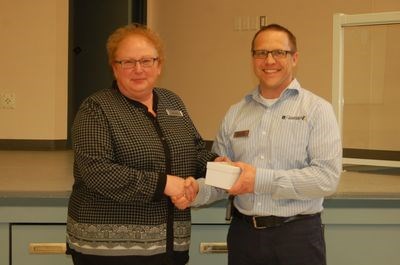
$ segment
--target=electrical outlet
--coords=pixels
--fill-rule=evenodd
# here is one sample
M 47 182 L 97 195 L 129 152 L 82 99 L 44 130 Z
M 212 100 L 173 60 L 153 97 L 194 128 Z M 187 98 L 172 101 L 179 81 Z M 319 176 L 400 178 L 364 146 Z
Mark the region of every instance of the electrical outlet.
M 16 97 L 15 93 L 11 92 L 7 92 L 5 93 L 1 93 L 0 96 L 0 108 L 5 109 L 15 109 L 16 107 Z

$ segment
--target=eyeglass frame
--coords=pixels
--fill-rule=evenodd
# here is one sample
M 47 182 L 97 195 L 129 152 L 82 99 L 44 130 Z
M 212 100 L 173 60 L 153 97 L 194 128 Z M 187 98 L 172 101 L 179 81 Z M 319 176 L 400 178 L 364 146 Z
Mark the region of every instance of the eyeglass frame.
M 287 50 L 277 49 L 269 51 L 269 50 L 262 49 L 260 50 L 252 50 L 252 55 L 254 59 L 267 59 L 269 54 L 276 60 L 283 59 L 287 57 L 287 53 L 292 55 L 296 52 L 289 50 Z M 257 52 L 258 52 L 262 51 L 267 54 L 262 55 L 264 56 L 262 57 L 258 56 L 258 57 L 254 54 Z M 280 53 L 282 54 L 279 54 Z
M 137 62 L 143 68 L 149 68 L 153 66 L 156 61 L 159 61 L 160 58 L 158 57 L 152 57 L 150 58 L 142 58 L 137 60 L 135 59 L 116 60 L 114 60 L 114 63 L 116 63 L 120 64 L 122 69 L 126 69 L 126 70 L 130 69 L 134 69 L 137 65 Z M 127 63 L 132 63 L 132 66 L 127 67 L 126 64 Z M 146 64 L 147 62 L 148 60 L 148 65 Z

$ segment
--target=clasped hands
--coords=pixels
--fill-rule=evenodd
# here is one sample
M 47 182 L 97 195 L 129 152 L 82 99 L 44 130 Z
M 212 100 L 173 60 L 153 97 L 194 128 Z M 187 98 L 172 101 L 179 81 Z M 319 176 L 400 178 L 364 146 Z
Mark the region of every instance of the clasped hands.
M 199 185 L 193 177 L 189 177 L 185 179 L 181 178 L 177 176 L 167 175 L 167 182 L 164 193 L 170 197 L 175 206 L 179 209 L 184 209 L 190 206 L 190 205 L 195 199 L 199 190 Z M 233 166 L 241 167 L 241 173 L 238 179 L 233 185 L 227 192 L 231 195 L 238 195 L 246 193 L 253 193 L 255 180 L 256 170 L 252 165 L 241 162 L 232 162 L 228 159 L 224 157 L 219 157 L 214 161 L 221 162 L 231 162 Z
M 175 176 L 171 175 L 167 175 L 167 181 L 164 193 L 169 196 L 176 207 L 180 209 L 184 209 L 190 206 L 190 205 L 195 199 L 199 190 L 199 186 L 197 182 L 193 177 L 189 177 L 185 179 Z

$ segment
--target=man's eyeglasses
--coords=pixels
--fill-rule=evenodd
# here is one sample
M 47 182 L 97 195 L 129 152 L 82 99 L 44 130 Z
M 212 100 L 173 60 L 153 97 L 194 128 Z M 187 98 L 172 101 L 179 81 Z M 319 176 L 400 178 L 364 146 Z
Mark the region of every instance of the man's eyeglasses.
M 288 53 L 290 54 L 294 54 L 293 53 L 292 51 L 284 50 L 276 49 L 278 50 L 270 50 L 272 51 L 264 50 L 252 50 L 252 52 L 253 58 L 258 59 L 265 59 L 267 58 L 269 54 L 271 54 L 273 58 L 277 60 L 286 58 Z
M 159 58 L 155 57 L 157 58 L 144 58 L 137 60 L 133 59 L 121 60 L 117 60 L 113 62 L 120 64 L 123 70 L 124 69 L 132 69 L 136 67 L 136 66 L 138 62 L 140 66 L 144 68 L 148 68 L 153 66 L 155 62 L 159 60 Z

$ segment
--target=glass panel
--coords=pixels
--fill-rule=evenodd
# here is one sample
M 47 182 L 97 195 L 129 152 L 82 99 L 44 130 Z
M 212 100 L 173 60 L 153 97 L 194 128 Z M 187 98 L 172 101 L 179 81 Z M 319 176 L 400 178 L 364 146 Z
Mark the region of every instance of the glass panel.
M 381 150 L 390 151 L 400 151 L 400 89 L 399 84 L 400 70 L 400 24 L 392 24 L 390 25 L 381 25 L 350 27 L 344 28 L 344 96 L 343 119 L 343 147 L 353 149 Z

